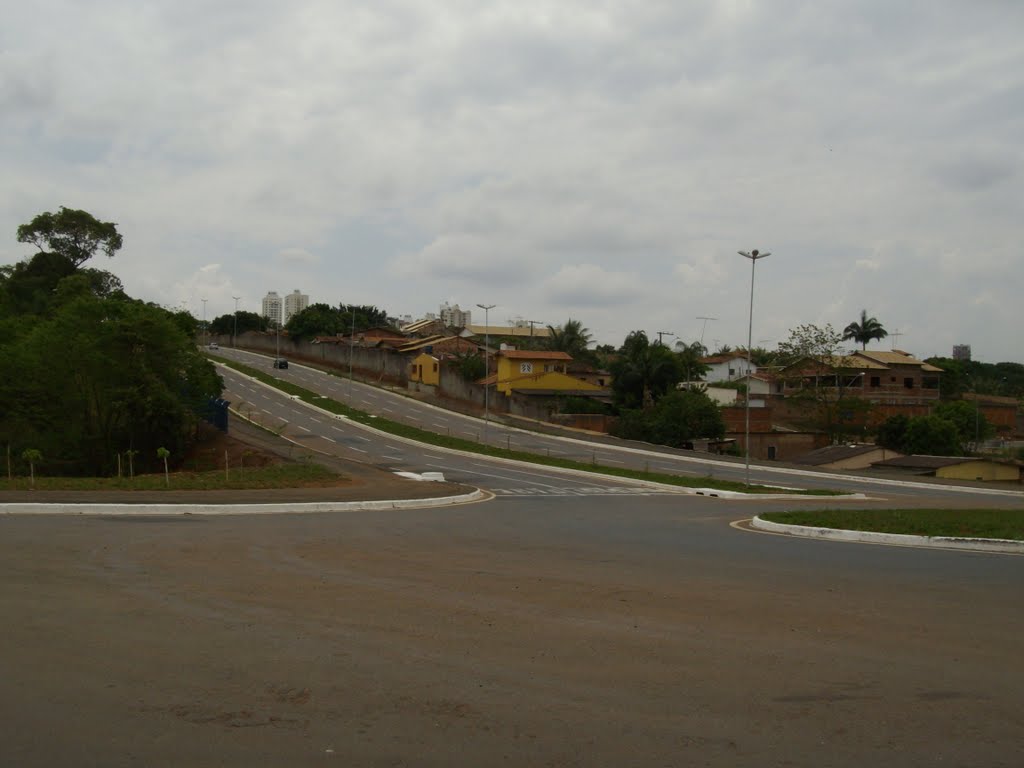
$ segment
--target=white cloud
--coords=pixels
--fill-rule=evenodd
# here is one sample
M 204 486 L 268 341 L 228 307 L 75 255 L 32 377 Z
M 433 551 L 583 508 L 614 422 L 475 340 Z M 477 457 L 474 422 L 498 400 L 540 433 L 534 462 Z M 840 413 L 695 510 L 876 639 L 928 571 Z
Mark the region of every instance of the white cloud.
M 807 321 L 845 326 L 866 305 L 887 326 L 915 330 L 900 341 L 914 352 L 947 352 L 952 340 L 971 343 L 980 359 L 1020 359 L 1013 314 L 1022 274 L 1015 248 L 1024 211 L 1024 157 L 1019 138 L 1024 112 L 1023 4 L 1015 3 L 793 2 L 786 10 L 744 0 L 671 4 L 439 0 L 244 2 L 75 3 L 50 0 L 9 8 L 0 37 L 0 155 L 7 183 L 0 190 L 0 262 L 28 255 L 12 236 L 17 225 L 60 205 L 84 208 L 121 226 L 126 248 L 108 263 L 134 295 L 172 305 L 204 294 L 219 313 L 233 310 L 235 294 L 253 311 L 265 291 L 301 288 L 313 301 L 374 303 L 395 314 L 435 311 L 443 296 L 501 304 L 505 313 L 562 322 L 569 312 L 613 343 L 639 327 L 699 336 L 698 315 L 713 316 L 714 336 L 734 345 L 745 340 L 749 265 L 734 251 L 758 247 L 774 253 L 757 271 L 755 319 L 765 338 Z

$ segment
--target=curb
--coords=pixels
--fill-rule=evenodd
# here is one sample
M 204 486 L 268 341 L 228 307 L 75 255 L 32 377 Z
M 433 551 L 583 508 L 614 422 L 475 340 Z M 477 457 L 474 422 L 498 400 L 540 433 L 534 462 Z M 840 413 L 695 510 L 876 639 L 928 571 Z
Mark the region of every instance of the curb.
M 753 529 L 773 533 L 835 541 L 905 546 L 1024 555 L 1024 541 L 993 539 L 923 536 L 847 530 L 784 524 L 764 520 L 758 516 L 753 516 L 750 524 Z
M 93 515 L 112 516 L 119 515 L 142 516 L 174 516 L 296 514 L 428 508 L 475 502 L 487 499 L 492 496 L 478 489 L 471 493 L 453 496 L 419 499 L 322 502 L 300 502 L 296 503 L 196 505 L 190 504 L 126 504 L 64 503 L 60 504 L 26 503 L 0 504 L 0 514 L 13 515 Z

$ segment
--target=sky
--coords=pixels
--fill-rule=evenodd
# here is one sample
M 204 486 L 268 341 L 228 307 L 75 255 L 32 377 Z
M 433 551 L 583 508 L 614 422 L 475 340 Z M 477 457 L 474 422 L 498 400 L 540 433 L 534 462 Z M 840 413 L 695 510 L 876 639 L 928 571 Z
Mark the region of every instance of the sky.
M 975 360 L 1022 362 L 1024 175 L 1024 5 L 1020 0 L 558 0 L 288 0 L 93 0 L 89 3 L 39 0 L 4 4 L 0 41 L 0 265 L 31 257 L 34 248 L 16 241 L 17 226 L 63 205 L 117 223 L 125 247 L 111 260 L 99 255 L 87 265 L 113 271 L 135 297 L 212 318 L 238 309 L 257 312 L 267 291 L 307 293 L 311 302 L 368 304 L 415 319 L 454 303 L 497 325 L 520 319 L 551 326 L 578 319 L 598 342 L 618 346 L 631 330 L 709 346 L 745 346 L 754 277 L 753 345 L 773 348 L 801 323 L 844 327 L 866 310 L 892 334 L 871 347 L 950 357 L 954 343 L 971 344 Z M 772 255 L 752 264 L 736 252 L 755 248 Z

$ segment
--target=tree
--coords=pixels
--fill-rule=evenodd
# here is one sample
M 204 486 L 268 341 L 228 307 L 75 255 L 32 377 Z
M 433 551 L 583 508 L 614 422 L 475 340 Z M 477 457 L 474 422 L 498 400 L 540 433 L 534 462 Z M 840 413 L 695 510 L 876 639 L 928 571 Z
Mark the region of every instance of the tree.
M 914 417 L 909 420 L 902 449 L 905 453 L 938 456 L 955 456 L 960 453 L 961 447 L 956 427 L 952 422 L 934 415 Z
M 778 343 L 778 357 L 780 362 L 785 365 L 794 363 L 806 358 L 824 366 L 830 366 L 837 353 L 842 338 L 829 323 L 822 327 L 811 324 L 804 324 L 790 330 L 788 340 Z
M 725 426 L 718 406 L 702 392 L 691 390 L 677 390 L 665 395 L 648 409 L 632 409 L 623 411 L 611 429 L 612 434 L 622 438 L 638 440 L 675 447 L 687 447 L 696 438 L 718 438 L 724 435 Z
M 963 400 L 940 402 L 933 410 L 933 415 L 951 422 L 955 426 L 962 453 L 966 454 L 972 449 L 977 450 L 978 443 L 994 435 L 995 431 L 993 426 L 977 408 L 977 403 L 973 404 Z
M 868 317 L 866 311 L 862 309 L 859 323 L 855 321 L 846 326 L 843 333 L 842 340 L 853 340 L 862 344 L 862 349 L 866 349 L 866 345 L 869 341 L 882 339 L 888 336 L 887 332 L 879 321 L 874 317 Z
M 592 356 L 588 348 L 592 338 L 590 330 L 582 326 L 581 322 L 570 318 L 564 325 L 556 327 L 551 325 L 547 326 L 550 334 L 547 340 L 546 346 L 548 350 L 565 352 L 577 360 L 589 360 Z
M 30 467 L 30 484 L 34 489 L 34 464 L 42 460 L 42 453 L 37 449 L 29 448 L 22 451 L 22 458 L 28 462 Z
M 906 433 L 911 419 L 906 414 L 897 414 L 886 419 L 878 428 L 876 436 L 876 443 L 883 447 L 902 452 L 906 443 Z
M 465 381 L 477 381 L 483 378 L 487 375 L 485 358 L 476 352 L 463 352 L 457 354 L 453 362 L 454 368 Z
M 672 389 L 685 376 L 681 360 L 668 346 L 651 343 L 643 330 L 630 332 L 619 351 L 619 356 L 611 365 L 613 398 L 618 408 L 647 408 Z
M 684 381 L 693 381 L 702 379 L 710 367 L 700 361 L 706 356 L 706 349 L 698 340 L 689 344 L 680 340 L 675 343 L 675 351 L 678 356 L 685 375 Z
M 169 486 L 169 477 L 168 458 L 170 454 L 169 450 L 162 446 L 157 448 L 157 454 L 158 458 L 162 459 L 163 465 L 165 472 L 165 483 L 168 488 Z
M 314 303 L 290 317 L 286 325 L 290 337 L 296 341 L 312 339 L 317 336 L 333 336 L 345 331 L 344 320 L 341 311 L 332 307 L 325 303 Z
M 123 240 L 113 223 L 100 221 L 85 211 L 61 207 L 57 213 L 45 212 L 36 216 L 30 223 L 19 226 L 17 230 L 18 242 L 32 243 L 42 251 L 58 254 L 65 257 L 75 269 L 100 251 L 111 257 L 122 247 Z
M 210 323 L 209 330 L 211 334 L 220 335 L 231 335 L 235 332 L 237 324 L 237 333 L 241 334 L 252 331 L 259 331 L 262 326 L 260 315 L 254 312 L 241 310 L 237 314 L 233 312 L 218 316 Z

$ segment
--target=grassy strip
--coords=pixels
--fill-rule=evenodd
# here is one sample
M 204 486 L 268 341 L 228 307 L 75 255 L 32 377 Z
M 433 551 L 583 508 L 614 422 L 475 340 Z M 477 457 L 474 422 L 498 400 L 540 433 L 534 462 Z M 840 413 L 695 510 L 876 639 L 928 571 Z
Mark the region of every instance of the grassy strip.
M 925 509 L 843 510 L 825 509 L 766 513 L 759 515 L 763 519 L 777 523 L 848 530 L 930 536 L 1024 540 L 1024 509 Z
M 839 495 L 835 490 L 785 490 L 773 487 L 753 485 L 747 486 L 741 482 L 714 479 L 710 476 L 693 478 L 613 467 L 501 448 L 461 438 L 443 435 L 362 412 L 329 398 L 314 393 L 292 383 L 278 379 L 257 369 L 219 357 L 218 361 L 237 371 L 270 385 L 279 390 L 325 410 L 384 432 L 423 443 L 500 458 L 506 458 L 546 466 L 586 471 L 598 474 L 642 480 L 682 487 L 703 488 L 752 493 L 797 493 L 805 495 Z
M 339 475 L 319 465 L 311 463 L 289 463 L 270 467 L 252 468 L 233 468 L 226 473 L 223 469 L 200 472 L 175 472 L 170 475 L 169 484 L 163 473 L 138 475 L 131 477 L 36 477 L 33 487 L 29 478 L 22 477 L 6 480 L 0 484 L 1 490 L 34 490 L 105 491 L 154 491 L 291 488 L 318 485 L 339 480 Z

